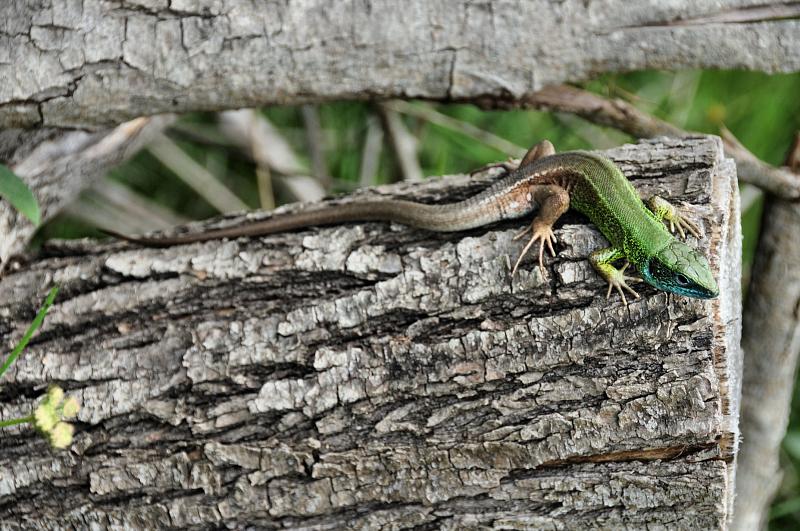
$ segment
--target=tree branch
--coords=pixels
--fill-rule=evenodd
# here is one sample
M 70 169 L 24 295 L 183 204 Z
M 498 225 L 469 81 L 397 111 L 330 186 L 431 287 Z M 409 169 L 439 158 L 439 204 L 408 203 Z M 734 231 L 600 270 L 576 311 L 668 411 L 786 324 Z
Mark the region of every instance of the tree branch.
M 771 501 L 780 484 L 781 472 L 779 457 L 781 443 L 786 433 L 800 354 L 800 271 L 797 266 L 800 259 L 800 207 L 799 203 L 768 196 L 764 208 L 762 227 L 745 308 L 742 347 L 747 354 L 744 365 L 741 425 L 743 438 L 736 481 L 736 509 L 733 530 L 764 529 Z M 787 166 L 791 167 L 800 155 L 799 135 L 787 157 Z M 795 174 L 795 179 L 800 183 L 800 174 Z
M 43 221 L 52 218 L 78 197 L 81 192 L 105 175 L 109 168 L 117 165 L 132 155 L 153 136 L 157 134 L 172 121 L 171 115 L 133 120 L 108 131 L 93 133 L 78 131 L 49 130 L 38 132 L 5 131 L 0 134 L 0 148 L 6 148 L 4 155 L 12 170 L 22 178 L 33 192 L 41 208 Z M 5 266 L 9 258 L 25 249 L 36 228 L 5 201 L 0 201 L 0 273 Z
M 181 2 L 177 8 L 166 2 L 107 2 L 100 0 L 45 2 L 1 2 L 0 18 L 8 29 L 1 35 L 0 84 L 0 128 L 43 126 L 103 128 L 148 114 L 251 107 L 335 99 L 414 98 L 463 101 L 483 97 L 513 101 L 526 98 L 545 86 L 588 79 L 600 72 L 617 72 L 657 68 L 740 68 L 770 72 L 800 71 L 800 23 L 797 4 L 743 0 L 732 9 L 712 0 L 652 4 L 527 1 L 518 0 L 477 4 L 468 0 L 444 1 L 413 0 L 400 3 L 383 0 L 366 4 L 354 1 L 270 3 L 269 9 L 251 2 Z M 525 31 L 508 31 L 523 24 Z M 714 43 L 714 53 L 708 53 L 709 42 Z
M 572 113 L 592 122 L 618 129 L 639 138 L 650 138 L 664 135 L 675 136 L 684 136 L 693 134 L 646 113 L 626 102 L 618 99 L 608 99 L 593 93 L 569 86 L 562 85 L 544 88 L 512 106 L 526 106 L 549 111 L 556 111 Z M 772 166 L 760 160 L 735 139 L 729 131 L 724 128 L 722 132 L 726 154 L 736 161 L 739 180 L 759 187 L 779 197 L 791 200 L 800 198 L 800 180 L 786 168 Z M 486 100 L 483 106 L 496 106 L 507 107 L 508 105 Z

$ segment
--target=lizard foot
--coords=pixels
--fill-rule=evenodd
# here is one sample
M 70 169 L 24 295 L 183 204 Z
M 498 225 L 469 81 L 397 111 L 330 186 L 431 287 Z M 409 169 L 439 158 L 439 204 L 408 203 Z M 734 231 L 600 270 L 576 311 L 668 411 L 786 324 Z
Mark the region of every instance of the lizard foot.
M 608 300 L 614 288 L 620 295 L 625 306 L 629 305 L 623 290 L 627 290 L 631 294 L 637 299 L 639 298 L 639 294 L 628 285 L 626 281 L 637 282 L 641 282 L 640 279 L 633 277 L 629 277 L 624 274 L 625 270 L 631 265 L 627 263 L 619 270 L 613 268 L 604 275 L 609 285 L 606 298 Z
M 659 196 L 653 196 L 647 202 L 648 208 L 660 219 L 665 221 L 668 225 L 670 232 L 674 233 L 676 228 L 682 239 L 686 239 L 686 232 L 690 233 L 695 237 L 699 238 L 701 234 L 699 227 L 689 219 L 683 216 L 677 208 Z
M 483 166 L 471 171 L 468 175 L 471 177 L 476 174 L 480 173 L 496 168 L 502 168 L 508 173 L 512 172 L 518 168 L 518 164 L 514 162 L 514 158 L 509 158 L 507 161 L 492 163 Z
M 513 240 L 515 241 L 527 234 L 528 232 L 532 232 L 532 236 L 521 252 L 512 270 L 511 276 L 513 278 L 522 260 L 526 255 L 532 246 L 537 240 L 540 242 L 539 257 L 539 266 L 543 276 L 547 278 L 546 270 L 543 264 L 543 260 L 545 245 L 549 248 L 551 255 L 555 256 L 553 244 L 557 241 L 551 225 L 538 225 L 534 223 L 514 236 Z

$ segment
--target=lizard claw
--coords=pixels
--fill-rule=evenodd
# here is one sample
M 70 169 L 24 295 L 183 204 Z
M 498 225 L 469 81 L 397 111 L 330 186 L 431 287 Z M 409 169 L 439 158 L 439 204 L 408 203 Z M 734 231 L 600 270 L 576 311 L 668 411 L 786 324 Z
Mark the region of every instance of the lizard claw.
M 686 239 L 686 232 L 688 232 L 697 238 L 699 238 L 701 234 L 699 227 L 689 219 L 683 216 L 678 209 L 667 201 L 657 196 L 653 196 L 648 200 L 647 205 L 650 210 L 655 214 L 657 218 L 663 220 L 668 224 L 669 230 L 672 234 L 677 229 L 682 239 Z
M 543 264 L 543 258 L 546 245 L 552 256 L 555 257 L 555 251 L 553 245 L 557 240 L 551 226 L 542 226 L 534 227 L 534 224 L 514 236 L 513 240 L 517 240 L 529 232 L 533 232 L 531 238 L 521 252 L 512 270 L 511 276 L 514 277 L 519 266 L 522 260 L 535 242 L 539 240 L 540 244 L 539 253 L 539 266 L 543 276 L 547 278 L 546 270 Z
M 674 221 L 670 219 L 670 231 L 673 232 L 672 228 L 674 224 L 683 239 L 686 238 L 685 232 L 691 233 L 694 237 L 699 238 L 700 236 L 700 232 L 699 228 L 695 223 L 679 214 L 677 212 L 674 217 Z
M 531 231 L 531 226 L 528 226 L 513 236 L 512 241 L 515 241 L 519 239 Z
M 639 294 L 628 285 L 626 281 L 637 282 L 641 282 L 641 279 L 627 276 L 623 273 L 631 265 L 627 263 L 619 270 L 614 269 L 606 278 L 609 284 L 606 299 L 609 299 L 613 288 L 619 293 L 625 306 L 629 305 L 623 290 L 626 290 L 633 295 L 635 299 L 639 299 Z

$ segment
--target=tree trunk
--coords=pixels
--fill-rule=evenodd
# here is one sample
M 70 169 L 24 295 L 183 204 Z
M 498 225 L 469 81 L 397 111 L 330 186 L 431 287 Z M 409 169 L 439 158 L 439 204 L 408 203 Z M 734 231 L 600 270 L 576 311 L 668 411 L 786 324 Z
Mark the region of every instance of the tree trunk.
M 603 73 L 648 69 L 715 68 L 743 68 L 771 72 L 800 71 L 800 7 L 796 4 L 758 0 L 675 2 L 587 2 L 582 0 L 477 2 L 470 0 L 416 0 L 255 2 L 248 0 L 127 0 L 119 2 L 100 0 L 14 0 L 0 3 L 0 128 L 46 126 L 93 128 L 115 125 L 142 115 L 337 99 L 418 98 L 441 100 L 518 100 L 547 85 L 585 80 Z
M 719 299 L 705 301 L 671 296 L 642 285 L 642 298 L 624 307 L 615 295 L 607 303 L 604 284 L 585 259 L 605 241 L 580 215 L 569 213 L 557 229 L 559 257 L 547 259 L 547 279 L 530 258 L 512 282 L 508 264 L 521 247 L 510 239 L 525 220 L 460 233 L 438 234 L 387 223 L 348 224 L 256 238 L 155 249 L 86 240 L 52 244 L 0 279 L 0 345 L 6 352 L 20 337 L 48 288 L 57 281 L 63 288 L 39 335 L 11 370 L 0 394 L 0 419 L 29 414 L 47 382 L 58 382 L 82 402 L 75 443 L 69 451 L 55 452 L 27 427 L 4 431 L 0 440 L 0 520 L 7 529 L 100 526 L 140 528 L 188 527 L 489 529 L 619 527 L 722 528 L 730 516 L 740 383 L 740 235 L 735 169 L 715 137 L 656 139 L 607 151 L 645 196 L 654 193 L 683 200 L 707 234 L 698 245 L 709 257 L 722 290 Z M 474 194 L 501 171 L 359 192 L 355 198 L 381 194 L 444 203 Z M 202 226 L 239 224 L 244 217 L 227 217 Z

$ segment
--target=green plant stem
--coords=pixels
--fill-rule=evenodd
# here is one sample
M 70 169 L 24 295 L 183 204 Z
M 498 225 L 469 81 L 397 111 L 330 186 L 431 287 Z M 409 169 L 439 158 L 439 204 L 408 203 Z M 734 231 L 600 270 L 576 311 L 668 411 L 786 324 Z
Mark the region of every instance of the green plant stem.
M 50 291 L 46 299 L 44 304 L 39 311 L 31 324 L 28 328 L 20 341 L 5 361 L 0 369 L 0 378 L 6 372 L 26 346 L 35 332 L 41 325 L 48 310 L 52 304 L 58 292 L 58 286 L 54 286 Z
M 0 428 L 4 428 L 26 423 L 31 423 L 34 419 L 33 415 L 30 416 L 0 421 Z

